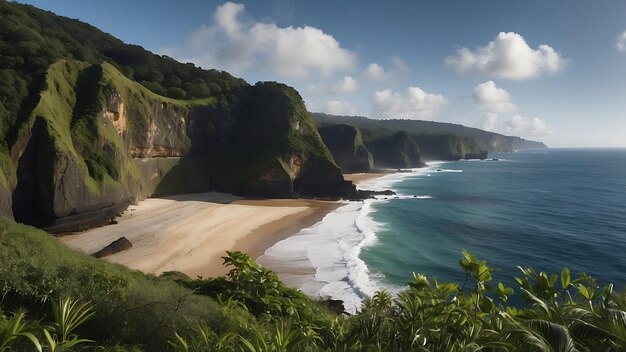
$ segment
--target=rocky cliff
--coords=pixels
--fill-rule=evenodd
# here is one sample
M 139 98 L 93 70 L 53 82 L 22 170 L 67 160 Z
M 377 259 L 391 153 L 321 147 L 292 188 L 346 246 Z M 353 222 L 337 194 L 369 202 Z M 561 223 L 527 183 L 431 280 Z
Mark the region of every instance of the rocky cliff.
M 448 134 L 446 135 L 416 135 L 412 137 L 419 147 L 422 157 L 426 160 L 455 160 L 464 159 L 487 158 L 487 150 L 481 145 L 471 138 L 463 137 Z
M 235 94 L 221 99 L 211 98 L 189 101 L 161 97 L 126 77 L 110 64 L 92 64 L 71 60 L 60 60 L 49 67 L 33 108 L 17 128 L 16 138 L 10 143 L 9 156 L 0 180 L 1 214 L 54 231 L 71 231 L 104 222 L 128 205 L 151 195 L 201 191 L 212 189 L 251 195 L 279 197 L 312 196 L 351 196 L 355 191 L 351 183 L 345 181 L 307 113 L 301 98 L 295 90 L 282 84 L 266 83 L 243 87 Z
M 374 161 L 374 166 L 378 168 L 414 168 L 424 166 L 421 157 L 419 148 L 410 134 L 403 131 L 398 131 L 392 135 L 366 141 L 366 146 L 372 153 Z
M 456 124 L 429 121 L 392 119 L 388 120 L 379 120 L 355 116 L 337 116 L 319 113 L 310 113 L 315 121 L 320 125 L 324 126 L 342 124 L 348 124 L 356 127 L 361 130 L 366 145 L 383 137 L 388 137 L 399 131 L 403 131 L 412 136 L 418 146 L 423 160 L 454 160 L 466 158 L 484 157 L 489 152 L 508 152 L 536 148 L 546 148 L 544 143 L 526 140 L 515 136 L 507 136 L 496 133 L 468 127 Z
M 374 164 L 373 156 L 363 143 L 361 131 L 356 127 L 344 124 L 319 127 L 319 132 L 324 142 L 327 146 L 332 154 L 335 161 L 341 168 L 343 172 L 350 173 L 368 172 L 373 168 Z

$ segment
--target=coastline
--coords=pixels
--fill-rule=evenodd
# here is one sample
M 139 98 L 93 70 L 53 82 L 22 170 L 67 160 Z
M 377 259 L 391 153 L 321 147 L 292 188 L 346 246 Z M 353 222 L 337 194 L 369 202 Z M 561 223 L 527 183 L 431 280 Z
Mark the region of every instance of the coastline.
M 206 193 L 182 195 L 163 198 L 151 198 L 129 207 L 123 215 L 116 219 L 118 223 L 59 238 L 64 244 L 91 255 L 121 237 L 125 237 L 134 245 L 130 249 L 108 256 L 106 260 L 148 273 L 159 274 L 166 271 L 179 271 L 191 277 L 212 277 L 226 274 L 230 270 L 223 266 L 221 257 L 228 251 L 238 250 L 247 253 L 253 258 L 260 256 L 268 248 L 302 229 L 318 222 L 327 214 L 342 204 L 335 202 L 298 199 L 287 199 L 265 200 L 246 199 L 223 193 L 210 192 Z
M 275 272 L 287 286 L 298 289 L 314 299 L 329 299 L 342 301 L 346 311 L 352 314 L 359 310 L 363 299 L 370 296 L 383 287 L 376 278 L 372 278 L 366 265 L 359 257 L 362 248 L 375 242 L 377 229 L 381 226 L 371 218 L 372 204 L 379 201 L 386 201 L 387 195 L 361 201 L 343 201 L 341 206 L 327 214 L 321 221 L 310 227 L 305 228 L 267 249 L 264 255 L 256 259 L 259 264 Z M 373 190 L 388 189 L 394 184 L 414 174 L 414 170 L 407 172 L 397 172 L 391 170 L 387 172 L 371 173 L 345 174 L 344 178 L 354 182 L 358 189 Z
M 225 275 L 230 270 L 222 265 L 226 251 L 243 251 L 260 264 L 274 271 L 287 286 L 300 289 L 311 297 L 336 298 L 332 293 L 322 293 L 325 284 L 321 284 L 317 276 L 320 263 L 302 260 L 302 253 L 290 254 L 281 253 L 278 259 L 269 257 L 267 253 L 284 242 L 302 233 L 323 225 L 327 217 L 343 216 L 345 221 L 346 205 L 351 213 L 348 217 L 358 217 L 363 207 L 369 208 L 372 200 L 354 202 L 299 199 L 247 199 L 224 193 L 208 192 L 197 194 L 186 194 L 160 198 L 150 198 L 130 207 L 116 220 L 117 224 L 105 226 L 70 235 L 60 236 L 59 240 L 71 248 L 90 254 L 98 251 L 121 237 L 125 237 L 133 244 L 132 248 L 108 256 L 103 259 L 155 275 L 168 271 L 179 271 L 193 278 L 200 276 L 205 278 Z M 345 179 L 351 181 L 359 188 L 373 189 L 386 176 L 395 179 L 398 174 L 391 170 L 373 173 L 344 174 Z M 361 237 L 348 246 L 360 249 Z M 354 308 L 361 302 L 359 297 L 358 302 L 353 300 L 350 304 Z M 343 229 L 343 233 L 350 233 L 353 229 Z
M 267 246 L 263 253 L 259 253 L 256 259 L 259 264 L 274 271 L 287 286 L 298 289 L 303 289 L 305 285 L 315 282 L 316 267 L 310 261 L 305 259 L 302 253 L 295 254 L 295 257 L 289 256 L 285 256 L 286 252 L 281 255 L 270 255 L 273 246 L 281 242 L 277 240 L 273 245 Z M 383 171 L 374 173 L 359 173 L 343 174 L 345 180 L 350 181 L 359 189 L 359 186 L 373 181 L 386 175 L 394 173 L 393 171 Z M 306 230 L 319 223 L 329 214 L 336 209 L 344 206 L 349 203 L 345 202 L 342 204 L 338 204 L 335 208 L 330 210 L 317 221 L 306 226 L 301 226 L 281 240 L 285 240 L 292 236 L 298 235 L 301 231 Z M 309 294 L 313 293 L 308 290 Z
M 368 173 L 361 173 L 343 174 L 345 180 L 352 181 L 354 185 L 358 188 L 362 185 L 369 181 L 371 181 L 389 174 L 395 173 L 395 171 L 390 170 L 388 171 L 384 171 Z

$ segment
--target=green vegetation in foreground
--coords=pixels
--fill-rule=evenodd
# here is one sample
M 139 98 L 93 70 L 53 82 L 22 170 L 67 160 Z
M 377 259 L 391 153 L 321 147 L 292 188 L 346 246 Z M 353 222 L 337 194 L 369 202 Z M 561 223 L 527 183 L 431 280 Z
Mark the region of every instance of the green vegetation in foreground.
M 294 289 L 287 288 L 268 270 L 260 267 L 246 255 L 238 252 L 228 253 L 224 263 L 232 269 L 226 277 L 193 280 L 179 273 L 169 273 L 156 277 L 98 260 L 67 249 L 51 236 L 34 228 L 0 220 L 0 285 L 2 292 L 0 315 L 0 350 L 95 351 L 421 351 L 624 351 L 626 347 L 626 294 L 614 292 L 612 284 L 600 289 L 592 278 L 584 274 L 574 278 L 566 268 L 558 275 L 524 269 L 516 280 L 525 303 L 521 308 L 506 304 L 515 291 L 499 283 L 493 283 L 493 269 L 465 251 L 460 262 L 467 278 L 463 286 L 441 282 L 416 273 L 406 289 L 395 297 L 383 290 L 365 302 L 360 312 L 353 316 L 336 315 Z

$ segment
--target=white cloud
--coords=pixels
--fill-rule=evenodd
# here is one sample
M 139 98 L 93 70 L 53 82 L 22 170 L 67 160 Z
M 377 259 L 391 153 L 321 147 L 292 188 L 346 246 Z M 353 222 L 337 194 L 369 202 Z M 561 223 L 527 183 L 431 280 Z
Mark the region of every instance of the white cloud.
M 334 37 L 317 28 L 309 26 L 299 27 L 280 27 L 273 23 L 249 21 L 242 19 L 245 15 L 245 5 L 228 2 L 217 7 L 211 26 L 202 26 L 191 35 L 188 45 L 179 56 L 185 57 L 182 61 L 192 61 L 202 66 L 223 69 L 239 74 L 248 70 L 267 70 L 274 74 L 299 79 L 306 78 L 315 73 L 329 75 L 336 71 L 353 69 L 356 63 L 356 54 L 342 47 Z
M 498 116 L 496 113 L 493 113 L 489 112 L 485 114 L 485 119 L 483 123 L 482 129 L 488 131 L 494 131 L 496 124 Z
M 323 112 L 334 115 L 356 115 L 357 111 L 356 107 L 352 106 L 350 103 L 338 101 L 334 100 L 335 101 L 330 101 L 325 104 L 322 108 Z
M 560 54 L 551 47 L 544 44 L 535 49 L 531 48 L 522 36 L 513 32 L 500 32 L 496 38 L 485 46 L 472 51 L 465 47 L 459 50 L 456 55 L 449 56 L 445 60 L 445 64 L 453 68 L 459 73 L 474 72 L 490 75 L 501 78 L 514 79 L 523 79 L 535 77 L 543 72 L 556 73 L 565 67 L 567 60 L 563 59 Z
M 550 126 L 545 122 L 538 118 L 532 118 L 526 117 L 519 115 L 514 115 L 511 119 L 507 124 L 506 128 L 507 132 L 513 134 L 522 136 L 527 135 L 534 135 L 532 136 L 551 134 L 554 132 L 554 128 Z
M 372 81 L 383 82 L 397 77 L 402 74 L 406 73 L 408 71 L 408 67 L 404 61 L 398 56 L 393 56 L 391 59 L 393 66 L 391 69 L 386 69 L 378 63 L 370 63 L 367 67 L 362 74 L 362 78 Z
M 394 92 L 390 90 L 376 91 L 372 96 L 370 101 L 372 105 L 374 117 L 379 118 L 419 119 L 431 119 L 440 108 L 448 104 L 448 101 L 441 95 L 430 94 L 417 87 L 410 87 L 403 93 Z
M 363 73 L 363 77 L 366 79 L 374 81 L 384 81 L 387 77 L 388 73 L 386 72 L 382 66 L 376 63 L 370 63 Z
M 511 95 L 504 89 L 497 87 L 493 81 L 487 81 L 476 86 L 473 90 L 473 96 L 475 103 L 482 107 L 486 112 L 496 113 L 513 112 L 517 107 L 511 100 Z
M 623 31 L 618 37 L 616 41 L 616 48 L 617 50 L 622 52 L 626 51 L 626 31 Z
M 339 93 L 341 94 L 350 93 L 355 91 L 359 88 L 358 83 L 353 77 L 349 76 L 345 76 L 345 77 L 331 87 L 330 92 L 333 93 Z

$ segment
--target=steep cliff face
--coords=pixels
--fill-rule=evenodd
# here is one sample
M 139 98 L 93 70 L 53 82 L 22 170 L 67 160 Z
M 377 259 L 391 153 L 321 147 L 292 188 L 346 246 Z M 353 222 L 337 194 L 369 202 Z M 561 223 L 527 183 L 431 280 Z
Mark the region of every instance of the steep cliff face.
M 0 145 L 0 217 L 6 217 L 11 218 L 13 217 L 11 200 L 11 192 L 14 187 L 15 181 L 15 168 L 12 163 L 8 152 Z
M 487 150 L 474 140 L 470 138 L 466 138 L 453 135 L 417 135 L 412 137 L 418 146 L 424 160 L 452 160 L 482 158 L 487 158 Z
M 412 168 L 424 166 L 421 157 L 419 148 L 412 137 L 408 133 L 401 131 L 397 131 L 394 135 L 382 137 L 366 142 L 366 145 L 373 155 L 374 165 L 381 168 Z
M 15 182 L 8 182 L 4 171 L 0 191 L 11 195 L 0 203 L 2 214 L 13 215 L 16 220 L 58 231 L 76 230 L 105 222 L 126 206 L 148 196 L 203 191 L 211 189 L 263 196 L 282 197 L 332 195 L 337 196 L 350 195 L 355 188 L 344 180 L 306 111 L 298 93 L 290 87 L 272 82 L 242 88 L 237 95 L 215 99 L 183 101 L 161 97 L 125 77 L 110 64 L 94 65 L 74 61 L 62 60 L 50 66 L 36 104 L 21 126 L 10 151 L 11 160 L 4 169 L 15 169 Z
M 340 171 L 327 148 L 322 141 L 315 125 L 308 114 L 301 97 L 293 88 L 274 82 L 264 82 L 243 89 L 238 99 L 239 103 L 234 112 L 235 119 L 230 127 L 231 131 L 220 149 L 224 151 L 221 164 L 225 167 L 215 176 L 215 182 L 219 187 L 232 190 L 237 193 L 255 194 L 265 196 L 269 194 L 285 196 L 302 195 L 310 196 L 347 195 L 355 190 L 350 183 L 344 181 Z M 261 151 L 258 146 L 264 146 Z
M 429 121 L 393 119 L 389 120 L 379 120 L 354 116 L 336 116 L 318 113 L 310 113 L 317 123 L 325 125 L 347 124 L 360 128 L 366 142 L 377 139 L 383 136 L 388 136 L 398 131 L 405 131 L 414 137 L 424 160 L 462 159 L 468 156 L 483 156 L 485 152 L 510 152 L 534 148 L 546 148 L 545 144 L 527 140 L 513 136 L 509 136 L 455 124 Z
M 341 168 L 343 172 L 351 173 L 366 172 L 373 168 L 373 156 L 363 143 L 361 131 L 357 128 L 353 126 L 342 124 L 320 127 L 319 132 L 324 142 L 332 154 L 335 161 Z

